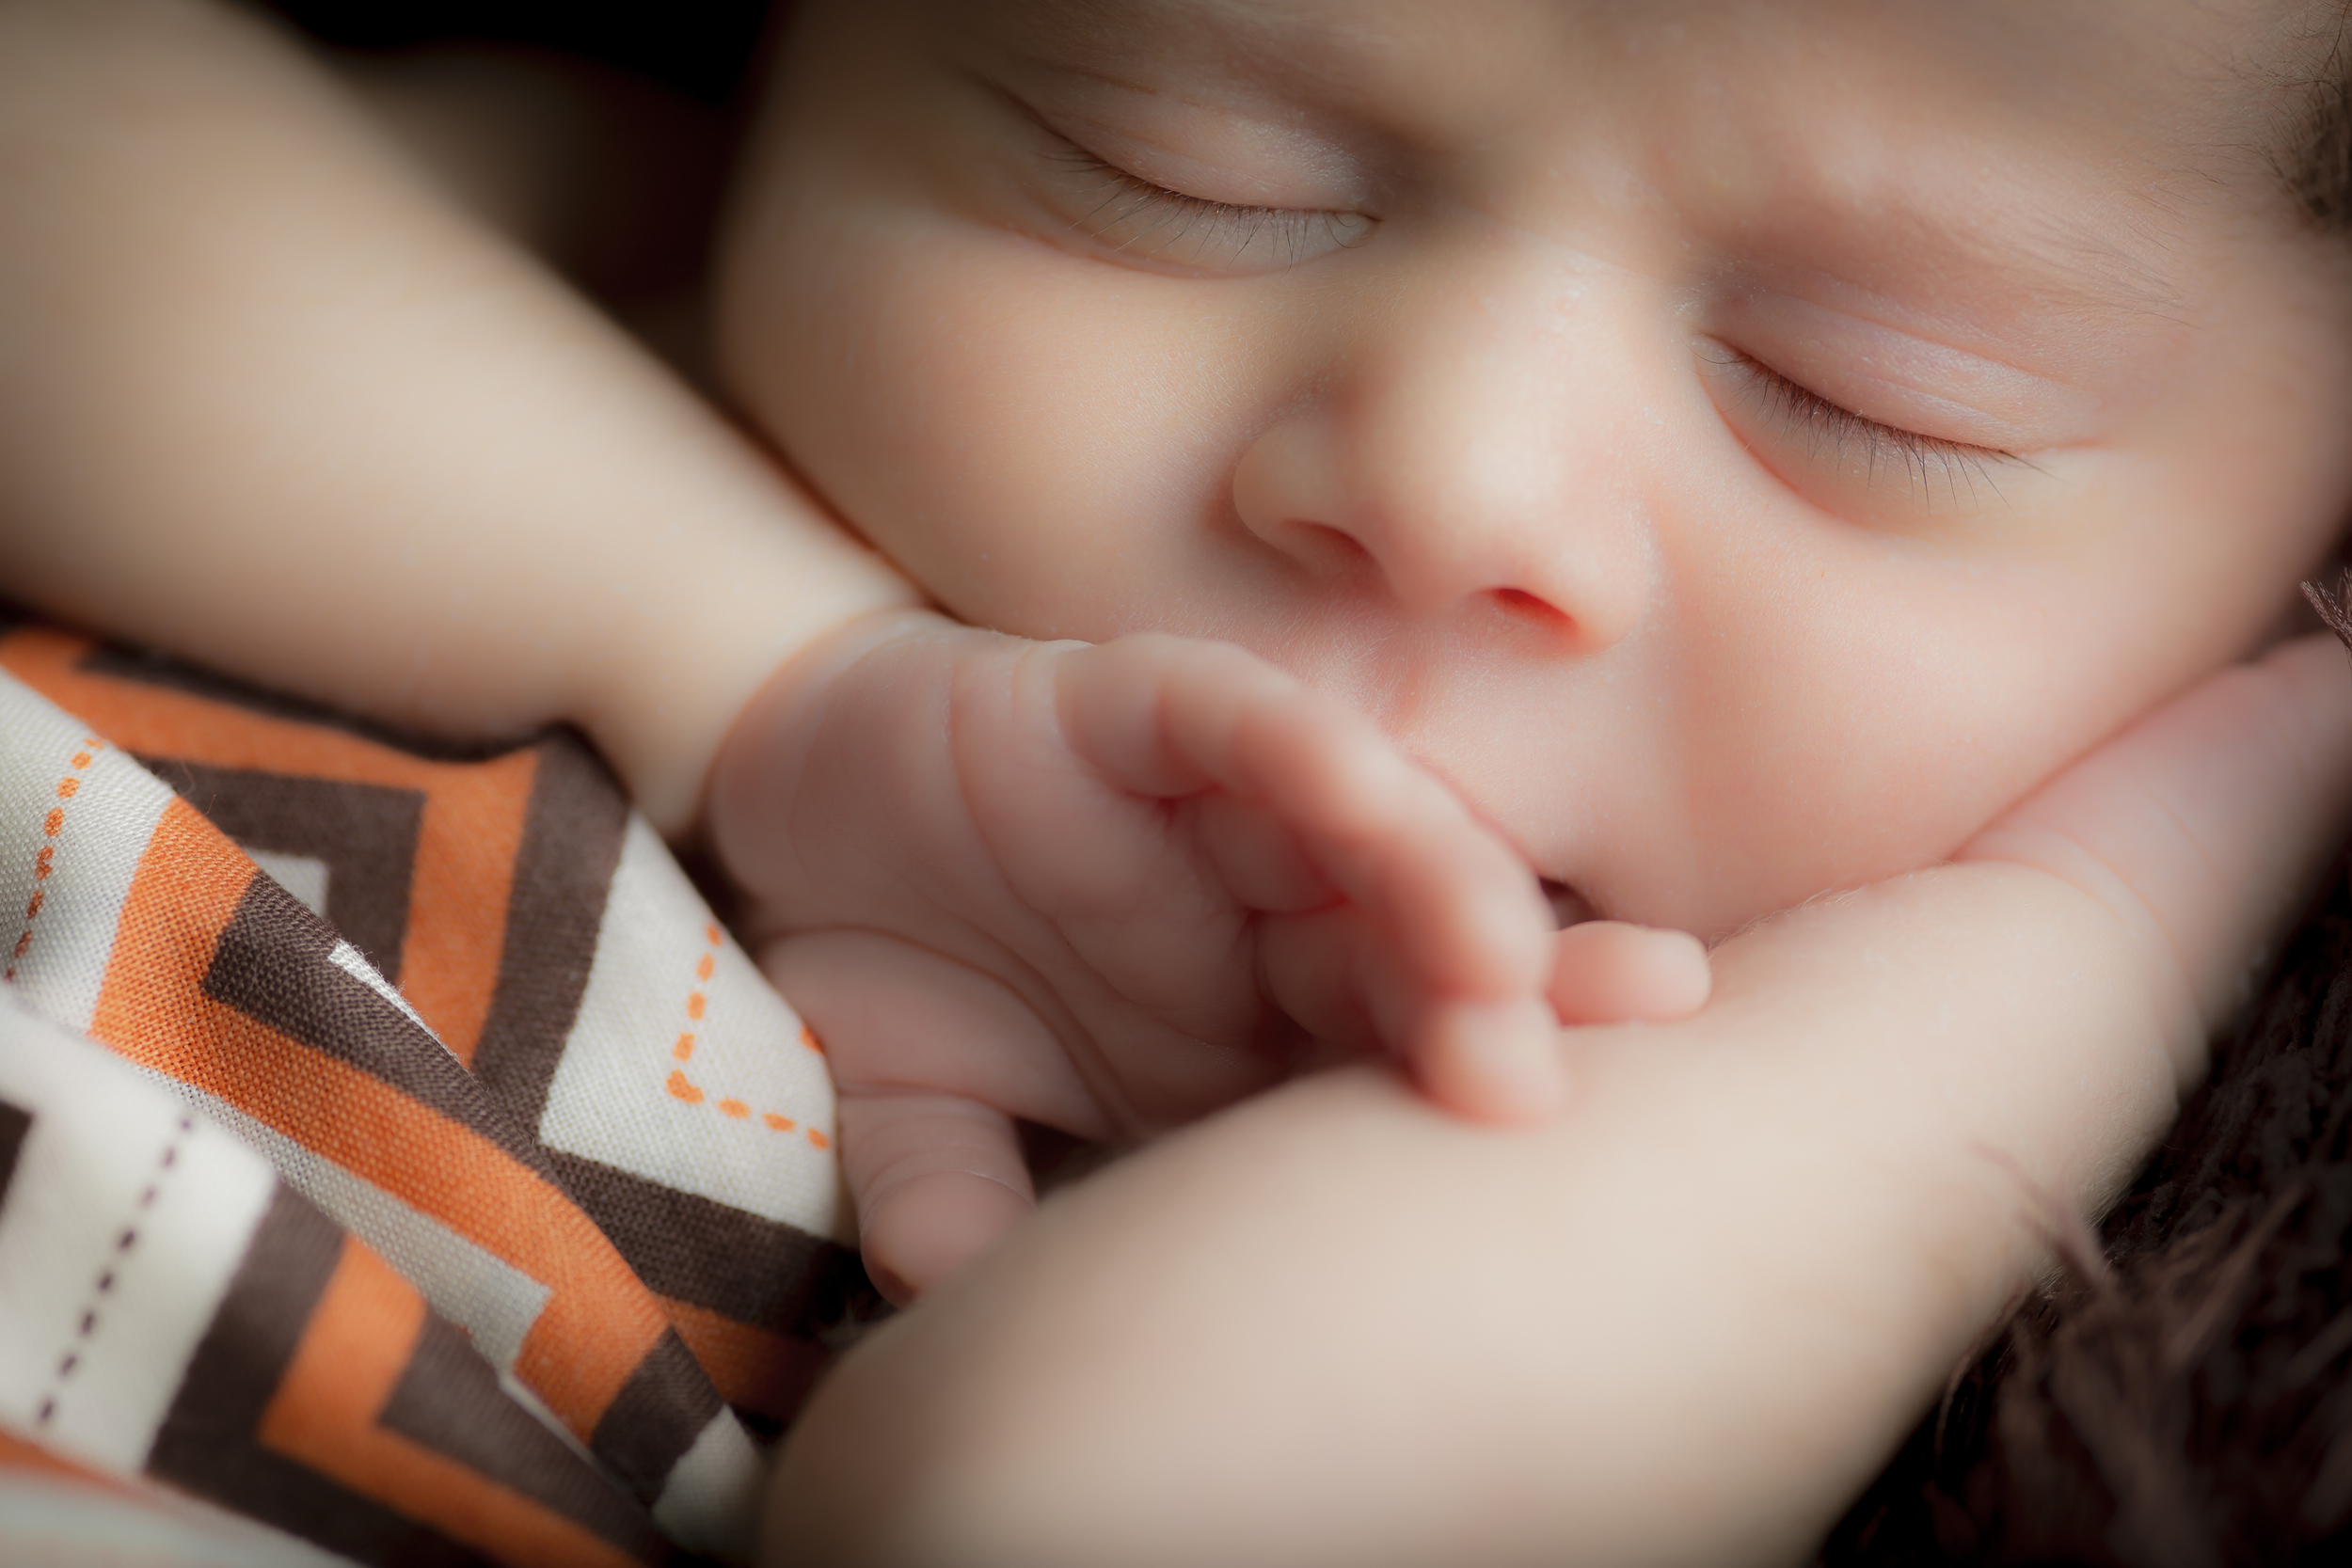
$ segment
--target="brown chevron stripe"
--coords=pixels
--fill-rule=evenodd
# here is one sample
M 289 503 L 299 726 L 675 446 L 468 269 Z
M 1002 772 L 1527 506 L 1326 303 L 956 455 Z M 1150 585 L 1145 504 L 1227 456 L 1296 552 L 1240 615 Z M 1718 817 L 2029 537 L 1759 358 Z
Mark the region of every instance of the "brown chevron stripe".
M 538 747 L 504 752 L 475 763 L 427 758 L 363 734 L 197 694 L 211 677 L 143 684 L 83 668 L 97 645 L 84 637 L 40 626 L 0 639 L 0 665 L 129 752 L 230 768 L 246 768 L 421 790 L 426 797 L 412 875 L 401 974 L 403 993 L 460 1061 L 469 1061 L 496 993 L 509 909 L 509 887 L 540 756 Z
M 329 870 L 326 919 L 392 984 L 399 985 L 409 911 L 409 890 L 426 797 L 421 790 L 313 778 L 246 768 L 222 768 L 177 758 L 140 756 L 137 761 L 163 779 L 241 847 L 309 856 L 326 863 Z
M 789 1337 L 749 1326 L 694 1303 L 665 1297 L 662 1305 L 679 1337 L 705 1370 L 720 1394 L 737 1413 L 771 1435 L 800 1408 L 830 1355 L 827 1344 L 816 1339 Z
M 724 1407 L 715 1388 L 673 1329 L 666 1329 L 614 1397 L 591 1440 L 590 1448 L 643 1497 L 657 1497 L 672 1468 Z
M 469 1066 L 522 1128 L 535 1137 L 552 1078 L 578 1013 L 595 957 L 607 895 L 621 851 L 628 806 L 616 783 L 595 755 L 569 736 L 557 736 L 540 747 L 539 764 L 515 861 L 495 994 Z
M 280 1187 L 193 1357 L 145 1463 L 150 1476 L 365 1563 L 436 1568 L 479 1563 L 485 1560 L 446 1536 L 261 1444 L 255 1439 L 316 1306 L 340 1264 L 344 1238 L 340 1228 L 297 1196 Z
M 33 1121 L 32 1114 L 14 1104 L 0 1100 L 0 1204 L 4 1204 L 24 1140 Z
M 804 1339 L 843 1320 L 854 1306 L 876 1299 L 856 1253 L 791 1226 L 654 1182 L 615 1167 L 552 1148 L 545 1154 L 564 1187 L 606 1233 L 649 1287 L 660 1294 L 710 1309 L 745 1325 Z
M 524 1341 L 516 1370 L 574 1431 L 587 1437 L 667 1323 L 655 1300 L 588 1217 L 547 1177 L 468 1126 L 436 1113 L 373 1074 L 307 1047 L 201 992 L 200 977 L 255 877 L 249 863 L 191 808 L 176 800 L 167 810 L 134 882 L 89 1032 L 123 1054 L 229 1102 L 443 1223 L 553 1288 L 553 1293 Z
M 628 1568 L 634 1556 L 462 1463 L 383 1427 L 377 1419 L 405 1373 L 430 1314 L 415 1289 L 367 1248 L 345 1237 L 338 1260 L 256 1432 L 260 1443 L 350 1487 L 362 1487 L 398 1511 L 431 1523 L 443 1533 L 516 1568 Z
M 379 1425 L 457 1462 L 576 1522 L 633 1556 L 658 1555 L 663 1545 L 644 1511 L 628 1500 L 572 1449 L 504 1394 L 494 1371 L 458 1330 L 437 1316 L 428 1316 L 401 1377 L 377 1418 Z
M 526 1166 L 540 1166 L 538 1148 L 495 1105 L 482 1085 L 426 1033 L 384 997 L 330 960 L 336 931 L 264 875 L 252 875 L 202 976 L 202 993 L 293 1041 L 362 1069 L 421 1104 L 488 1139 Z

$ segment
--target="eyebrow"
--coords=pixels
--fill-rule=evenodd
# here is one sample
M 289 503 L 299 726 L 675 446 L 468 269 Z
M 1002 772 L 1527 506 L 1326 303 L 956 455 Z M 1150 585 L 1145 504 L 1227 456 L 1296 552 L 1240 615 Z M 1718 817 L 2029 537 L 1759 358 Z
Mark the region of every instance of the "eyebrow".
M 1014 7 L 1022 23 L 1050 34 L 1057 44 L 1101 55 L 1129 53 L 1131 45 L 1113 37 L 1140 25 L 1187 40 L 1224 47 L 1216 51 L 1225 55 L 1279 53 L 1284 37 L 1303 31 L 1328 31 L 1334 20 L 1360 23 L 1360 13 L 1350 0 L 1291 0 L 1272 8 L 1244 0 L 1029 0 Z M 1096 68 L 1106 79 L 1139 87 L 1106 69 L 1112 62 L 1105 57 Z
M 1997 297 L 2037 315 L 2124 325 L 2156 320 L 2180 324 L 2188 309 L 2172 264 L 2180 241 L 2173 214 L 2140 197 L 2138 221 L 2111 210 L 2089 218 L 2039 204 L 2016 219 L 1971 228 L 1918 194 L 1919 181 L 1867 192 L 1861 201 L 1840 200 L 1817 175 L 1811 191 L 1784 191 L 1775 229 L 1791 238 L 1809 228 L 1812 244 L 1791 243 L 1790 251 L 1820 248 L 1825 236 L 1855 252 L 1883 256 L 1899 251 L 1925 259 L 1951 285 L 1936 292 L 1979 305 Z M 1327 31 L 1337 17 L 1360 38 L 1364 13 L 1349 0 L 1291 0 L 1270 7 L 1248 0 L 1030 0 L 1017 10 L 1050 34 L 1055 44 L 1093 57 L 1079 70 L 1145 92 L 1158 89 L 1118 70 L 1118 56 L 1132 53 L 1131 30 L 1140 27 L 1196 40 L 1219 55 L 1274 54 L 1294 70 L 1300 62 L 1279 43 L 1299 32 Z M 1904 290 L 1864 289 L 1903 299 Z
M 2178 245 L 2161 214 L 2151 210 L 2143 223 L 2123 226 L 2126 242 L 2112 213 L 2090 220 L 2043 208 L 1996 225 L 1975 229 L 1956 225 L 1948 213 L 1908 199 L 1869 214 L 1824 202 L 1815 215 L 1817 232 L 1846 234 L 1864 222 L 1880 231 L 1861 252 L 1884 256 L 1897 251 L 1929 259 L 1941 292 L 1976 301 L 1997 297 L 2020 303 L 2032 313 L 2124 325 L 2153 320 L 2182 323 L 2187 303 L 2169 264 Z
M 1036 8 L 1060 12 L 1064 15 L 1099 23 L 1116 20 L 1131 20 L 1140 11 L 1158 17 L 1174 10 L 1188 13 L 1221 12 L 1231 17 L 1245 9 L 1240 0 L 1035 0 Z M 1320 8 L 1345 10 L 1347 0 L 1327 0 Z

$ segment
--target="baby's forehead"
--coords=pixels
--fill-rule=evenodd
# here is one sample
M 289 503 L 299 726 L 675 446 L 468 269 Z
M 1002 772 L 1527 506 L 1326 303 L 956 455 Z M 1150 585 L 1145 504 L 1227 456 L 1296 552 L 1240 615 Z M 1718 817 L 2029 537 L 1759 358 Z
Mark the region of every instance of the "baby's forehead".
M 1842 104 L 1859 110 L 1888 92 L 1925 95 L 1956 120 L 1975 112 L 1986 129 L 2067 104 L 2082 123 L 2141 135 L 2156 153 L 2197 163 L 2251 164 L 2267 156 L 2301 100 L 2296 85 L 2342 69 L 2342 0 L 958 0 L 933 8 L 952 24 L 1158 91 L 1253 87 L 1296 99 L 1302 112 L 1339 110 L 1422 130 L 1490 131 L 1524 106 L 1589 93 L 1593 73 L 1643 75 L 1642 64 L 1670 58 L 1692 94 L 1801 98 L 1825 117 Z
M 1346 165 L 1377 207 L 1431 197 L 1478 206 L 1507 224 L 1559 225 L 1579 200 L 1672 209 L 1672 243 L 1841 273 L 1867 293 L 1895 276 L 1927 309 L 1977 318 L 1992 309 L 2177 314 L 2201 268 L 2230 265 L 2250 212 L 2287 235 L 2295 123 L 2328 52 L 2303 0 L 904 0 L 933 32 L 1018 97 L 1084 116 L 1092 104 L 1124 135 L 1166 135 L 1185 150 L 1273 148 L 1272 166 Z M 2213 258 L 2196 241 L 2226 239 Z

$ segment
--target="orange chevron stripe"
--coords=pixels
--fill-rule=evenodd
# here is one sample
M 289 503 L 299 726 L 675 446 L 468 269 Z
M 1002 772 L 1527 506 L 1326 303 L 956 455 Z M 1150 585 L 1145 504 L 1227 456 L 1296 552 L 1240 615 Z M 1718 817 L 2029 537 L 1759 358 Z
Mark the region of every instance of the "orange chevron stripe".
M 81 671 L 78 662 L 100 645 L 92 640 L 49 627 L 28 627 L 0 640 L 0 665 L 125 750 L 212 765 L 419 790 L 425 796 L 403 951 L 401 991 L 461 1061 L 470 1063 L 495 991 L 502 952 L 511 881 L 537 767 L 536 753 L 524 750 L 485 762 L 445 763 L 418 757 L 332 727 L 290 721 L 165 687 L 131 683 Z
M 0 1430 L 0 1469 L 36 1471 L 128 1498 L 137 1499 L 145 1488 L 116 1474 L 96 1470 Z
M 346 1236 L 342 1257 L 255 1434 L 262 1445 L 517 1568 L 635 1568 L 635 1558 L 562 1516 L 458 1462 L 376 1424 L 413 1353 L 428 1309 L 415 1289 L 364 1245 Z
M 826 1353 L 819 1344 L 757 1329 L 699 1305 L 664 1296 L 658 1297 L 681 1338 L 729 1403 L 783 1419 L 797 1412 L 824 1362 Z
M 202 977 L 254 872 L 251 863 L 193 808 L 175 799 L 167 810 L 140 863 L 124 906 L 89 1033 L 127 1057 L 220 1098 L 442 1223 L 549 1287 L 551 1294 L 522 1345 L 514 1371 L 584 1441 L 667 1323 L 660 1306 L 595 1224 L 557 1188 L 485 1138 L 346 1063 L 320 1054 L 202 994 Z

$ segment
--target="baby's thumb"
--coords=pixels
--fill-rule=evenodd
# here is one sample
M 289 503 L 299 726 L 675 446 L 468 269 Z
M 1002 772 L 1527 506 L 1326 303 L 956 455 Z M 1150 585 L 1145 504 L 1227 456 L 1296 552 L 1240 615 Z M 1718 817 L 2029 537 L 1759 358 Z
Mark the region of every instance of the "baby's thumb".
M 866 1268 L 880 1291 L 901 1307 L 943 1281 L 989 1248 L 1034 1209 L 1034 1193 L 1010 1118 L 978 1102 L 953 1095 L 898 1091 L 843 1094 L 837 1117 L 844 1171 L 855 1203 Z
M 763 969 L 824 1040 L 838 1096 L 837 1132 L 844 1177 L 856 1210 L 866 1270 L 885 1297 L 903 1306 L 979 1255 L 1035 1207 L 1032 1188 L 1011 1112 L 1041 1113 L 1018 1093 L 1055 1077 L 1043 1069 L 1058 1059 L 1050 1037 L 1005 989 L 926 949 L 873 932 L 835 930 L 800 934 L 770 943 L 759 955 Z

